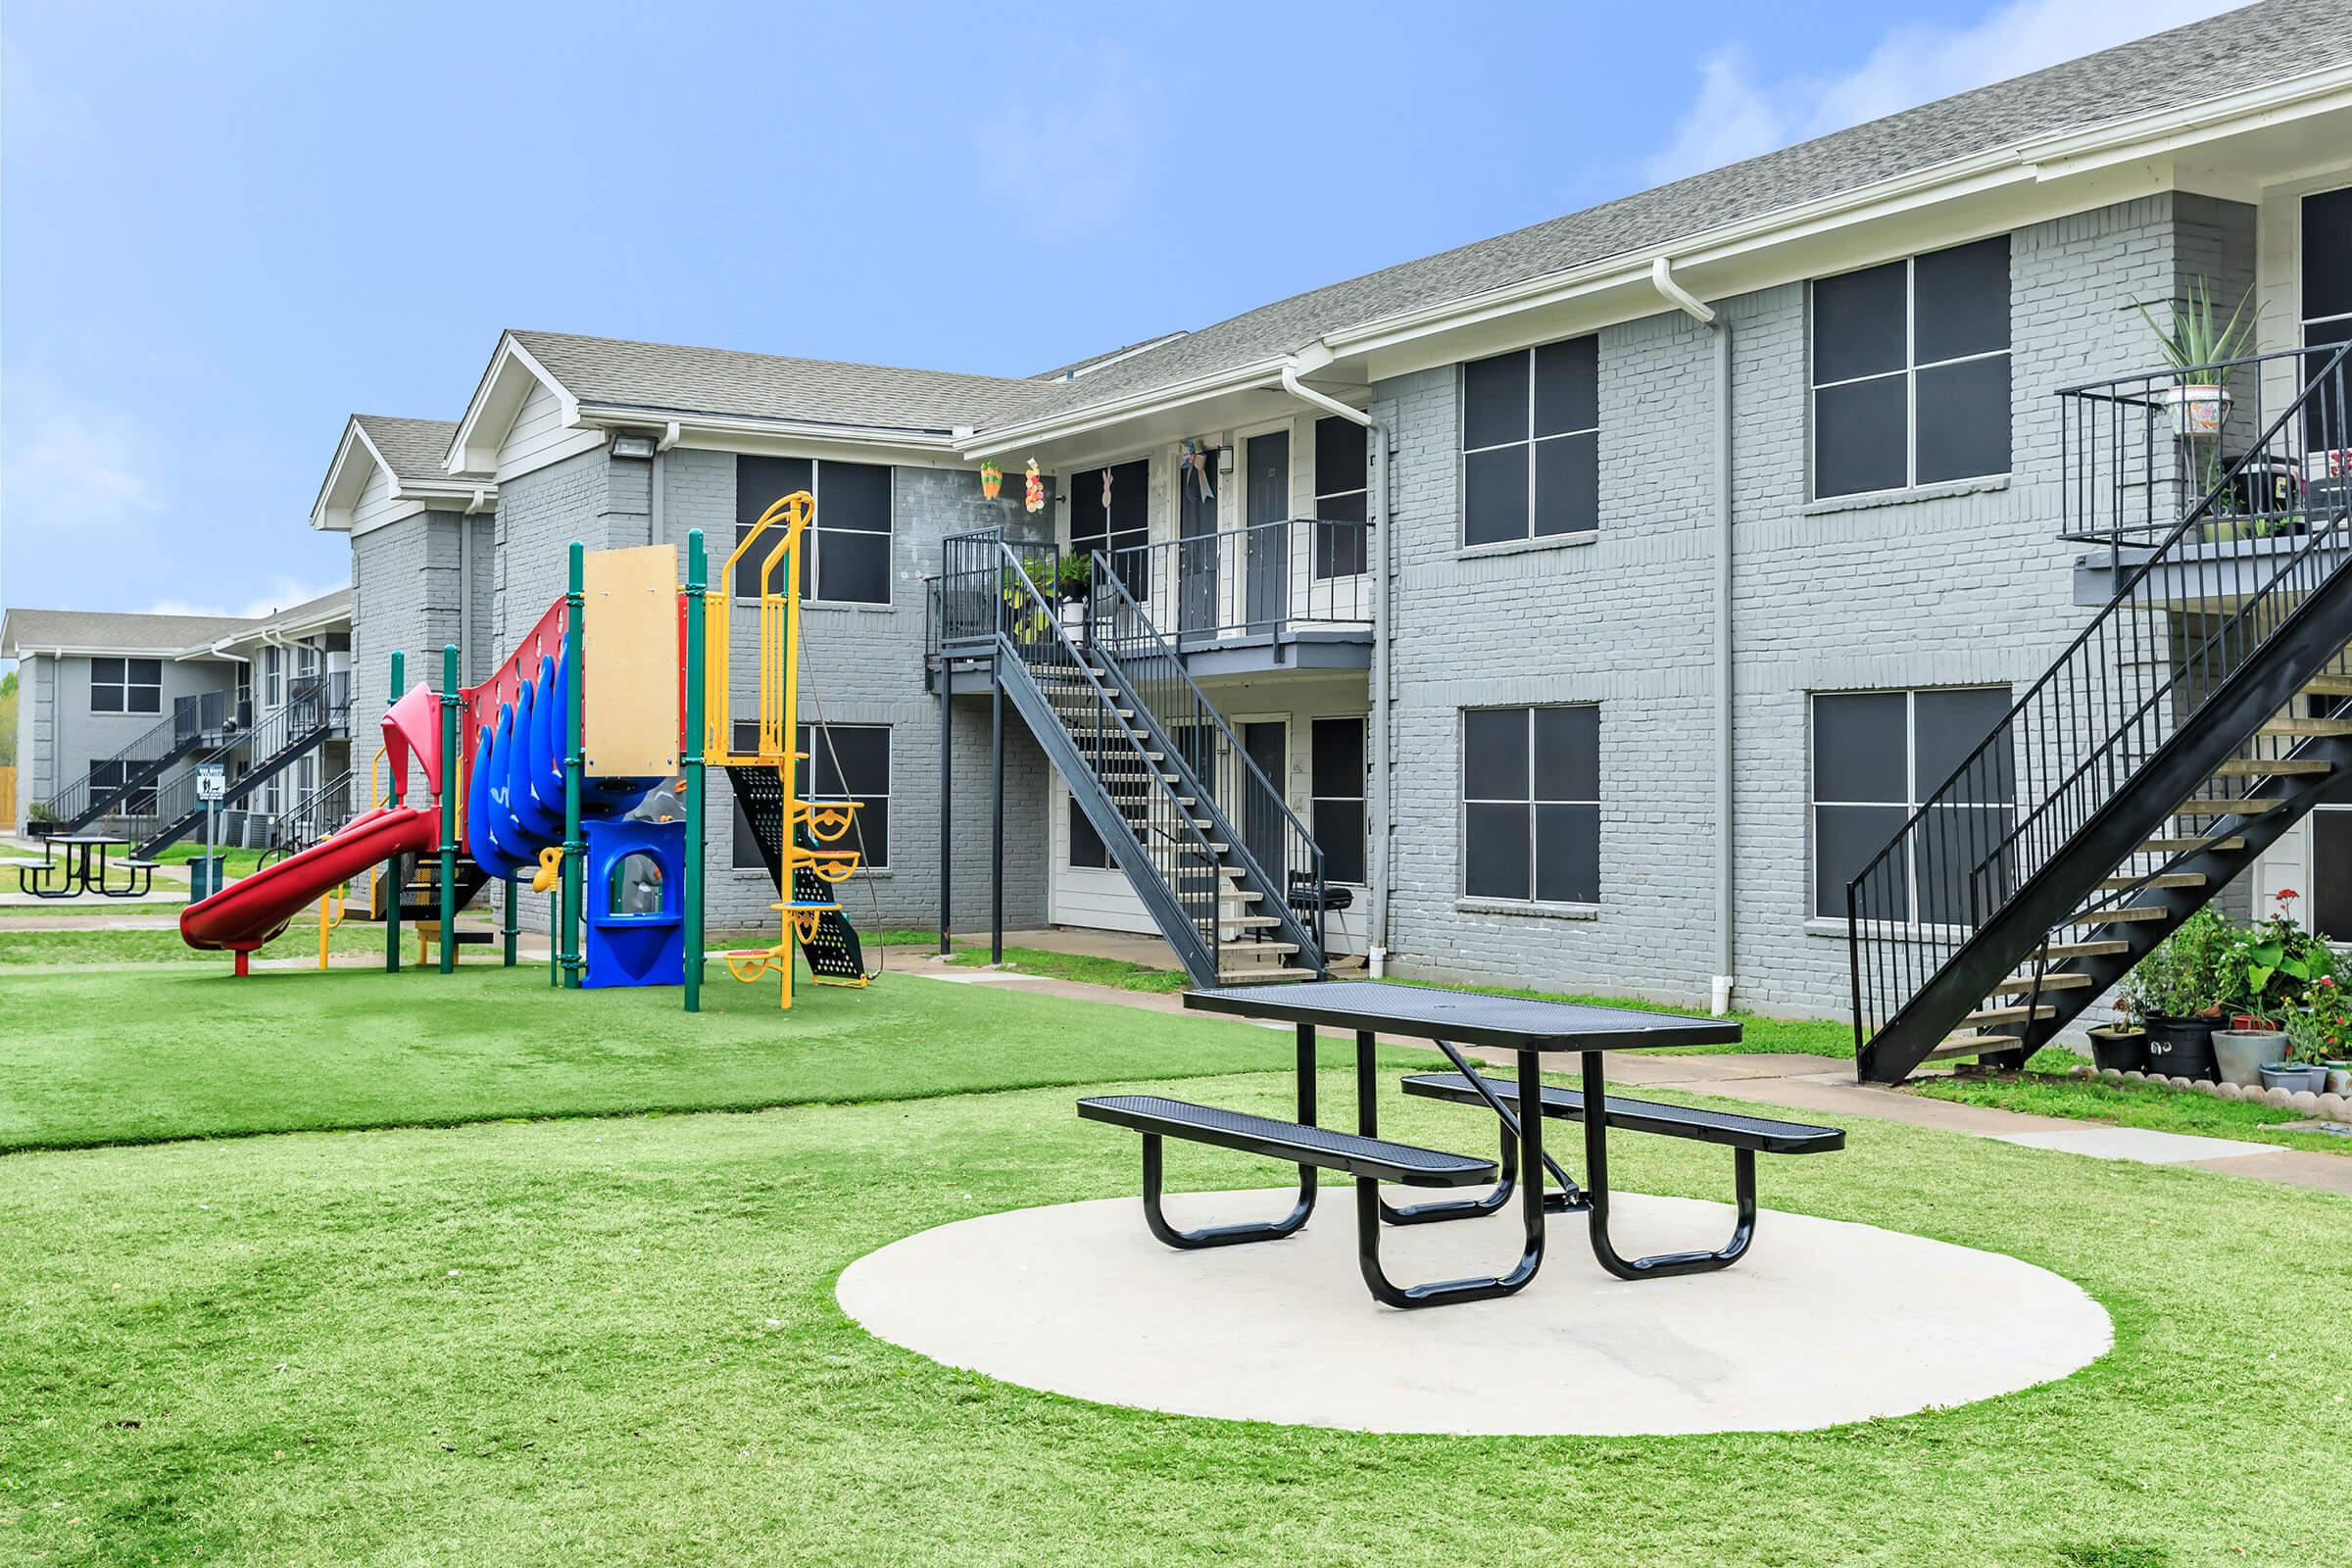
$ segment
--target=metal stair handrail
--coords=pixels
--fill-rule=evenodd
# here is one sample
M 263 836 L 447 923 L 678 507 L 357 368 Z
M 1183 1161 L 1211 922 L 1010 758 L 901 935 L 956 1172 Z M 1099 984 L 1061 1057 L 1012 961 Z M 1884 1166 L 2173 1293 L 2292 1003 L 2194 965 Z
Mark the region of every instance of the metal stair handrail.
M 155 787 L 155 806 L 149 819 L 159 826 L 137 847 L 141 856 L 151 856 L 185 833 L 203 814 L 195 794 L 196 769 L 211 762 L 227 762 L 238 748 L 248 748 L 253 766 L 228 780 L 222 806 L 243 798 L 302 753 L 325 739 L 338 725 L 347 725 L 350 700 L 348 677 L 342 671 L 299 677 L 287 683 L 285 703 L 249 729 L 237 729 L 226 735 L 219 745 L 201 752 L 186 770 Z
M 2110 600 L 1846 887 L 1856 1049 L 1900 1013 L 1931 978 L 2164 747 L 2285 623 L 2299 598 L 2343 568 L 2347 479 L 2338 471 L 2313 484 L 2307 461 L 2313 448 L 2341 464 L 2347 345 L 2338 346 L 2243 453 L 2228 463 L 2145 558 L 2123 567 Z M 2264 550 L 2219 548 L 2192 538 L 2256 472 L 2300 475 L 2293 505 L 2264 520 L 2303 529 L 2297 548 L 2273 554 L 2274 568 L 2255 585 Z M 2181 603 L 2221 605 L 2234 598 L 2238 606 L 2188 650 L 2174 647 L 2172 619 Z M 2085 720 L 2104 715 L 2107 726 L 2071 760 L 2062 750 Z M 2188 387 L 2213 367 L 2154 371 L 2138 379 Z M 2030 810 L 2019 816 L 2020 778 L 2048 780 Z M 1959 900 L 1939 881 L 1937 907 L 1929 910 L 1927 881 L 1957 872 Z M 2305 569 L 2325 552 L 2337 558 L 2313 577 Z M 2164 587 L 2174 578 L 2194 581 L 2196 593 Z M 2159 678 L 2141 678 L 2151 660 L 2167 671 Z M 2297 351 L 2306 366 L 2321 351 Z M 2000 832 L 1984 824 L 2007 818 Z
M 138 777 L 139 771 L 168 760 L 176 750 L 195 744 L 202 735 L 204 697 L 220 698 L 218 693 L 175 697 L 172 713 L 103 761 L 107 764 L 126 763 L 123 783 L 101 787 L 93 784 L 94 770 L 78 777 L 38 805 L 52 831 L 72 831 L 99 816 L 124 797 L 145 787 L 146 781 Z
M 1168 754 L 1198 792 L 1198 798 L 1209 802 L 1233 831 L 1233 853 L 1250 863 L 1262 886 L 1280 901 L 1285 925 L 1311 940 L 1312 954 L 1300 954 L 1310 967 L 1321 969 L 1326 950 L 1324 854 L 1308 829 L 1236 737 L 1225 718 L 1190 675 L 1181 653 L 1151 618 L 1101 550 L 1094 553 L 1086 620 L 1087 647 L 1104 652 L 1112 664 L 1131 676 L 1122 687 L 1169 742 Z M 1133 665 L 1141 659 L 1161 662 L 1193 716 L 1176 716 L 1177 726 L 1206 725 L 1238 764 L 1246 798 L 1238 803 L 1219 799 L 1209 780 L 1200 778 L 1173 740 L 1170 716 L 1144 699 Z M 1286 858 L 1285 878 L 1275 878 L 1259 860 L 1241 828 L 1250 810 L 1270 807 L 1285 833 L 1286 849 L 1303 852 L 1312 926 L 1298 929 Z
M 1221 876 L 1217 854 L 1141 741 L 1115 714 L 1119 706 L 1094 672 L 1094 660 L 1078 645 L 1045 598 L 1021 555 L 995 529 L 949 537 L 943 548 L 943 636 L 970 653 L 984 652 L 1012 661 L 1033 676 L 1040 663 L 1052 664 L 1058 674 L 1076 679 L 1096 717 L 1091 736 L 1083 737 L 1062 720 L 1072 739 L 1092 739 L 1092 769 L 1099 785 L 1104 751 L 1119 746 L 1164 808 L 1144 824 L 1144 833 L 1129 824 L 1129 835 L 1172 898 L 1205 973 L 1215 975 L 1220 942 L 1217 899 L 1210 898 L 1205 917 L 1191 909 L 1143 834 L 1147 832 L 1167 848 L 1189 851 L 1208 876 Z M 984 622 L 977 608 L 983 599 L 994 608 Z

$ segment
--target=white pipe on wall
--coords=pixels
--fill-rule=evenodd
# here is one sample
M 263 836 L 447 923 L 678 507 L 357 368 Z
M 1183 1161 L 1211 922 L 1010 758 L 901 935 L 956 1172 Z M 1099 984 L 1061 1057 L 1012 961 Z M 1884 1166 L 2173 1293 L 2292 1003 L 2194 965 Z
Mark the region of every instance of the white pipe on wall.
M 1390 436 L 1386 425 L 1371 415 L 1303 384 L 1295 362 L 1284 366 L 1280 376 L 1283 388 L 1301 401 L 1361 425 L 1367 430 L 1369 516 L 1376 552 L 1373 652 L 1370 665 L 1372 757 L 1371 819 L 1376 831 L 1371 859 L 1370 914 L 1367 924 L 1368 965 L 1375 978 L 1385 976 L 1388 949 L 1394 827 L 1390 808 L 1392 701 L 1391 690 L 1391 550 L 1389 519 Z
M 1710 987 L 1710 1007 L 1717 1017 L 1729 1012 L 1735 981 L 1736 837 L 1734 827 L 1733 581 L 1734 554 L 1732 334 L 1728 320 L 1678 283 L 1666 257 L 1653 260 L 1650 280 L 1666 300 L 1711 331 L 1716 385 L 1713 473 L 1715 508 L 1715 609 L 1714 674 L 1716 720 L 1715 787 L 1717 829 L 1716 904 L 1717 970 Z

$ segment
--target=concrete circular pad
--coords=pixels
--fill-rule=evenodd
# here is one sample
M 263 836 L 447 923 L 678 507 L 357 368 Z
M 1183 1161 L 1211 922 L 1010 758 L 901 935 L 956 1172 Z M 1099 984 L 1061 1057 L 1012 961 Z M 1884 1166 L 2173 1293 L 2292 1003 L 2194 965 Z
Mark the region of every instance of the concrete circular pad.
M 1405 1312 L 1378 1306 L 1363 1288 L 1354 1255 L 1352 1193 L 1327 1187 L 1314 1221 L 1291 1240 L 1192 1252 L 1165 1250 L 1146 1233 L 1138 1199 L 1114 1199 L 986 1215 L 907 1237 L 852 1263 L 837 1284 L 841 1305 L 872 1334 L 953 1366 L 1084 1399 L 1184 1414 L 1388 1432 L 1627 1435 L 1806 1429 L 1968 1402 L 2060 1378 L 2102 1355 L 2113 1338 L 2107 1314 L 2073 1283 L 2013 1258 L 1866 1226 L 1765 1211 L 1749 1256 L 1726 1272 L 1630 1283 L 1607 1276 L 1592 1257 L 1580 1215 L 1552 1215 L 1546 1259 L 1537 1280 L 1513 1298 Z M 1509 1215 L 1386 1231 L 1383 1259 L 1400 1283 L 1494 1272 L 1518 1256 L 1516 1208 Z M 1611 1232 L 1629 1254 L 1719 1246 L 1731 1227 L 1729 1206 L 1684 1199 L 1619 1195 Z M 1169 1216 L 1182 1227 L 1277 1216 L 1289 1207 L 1287 1190 L 1171 1197 Z

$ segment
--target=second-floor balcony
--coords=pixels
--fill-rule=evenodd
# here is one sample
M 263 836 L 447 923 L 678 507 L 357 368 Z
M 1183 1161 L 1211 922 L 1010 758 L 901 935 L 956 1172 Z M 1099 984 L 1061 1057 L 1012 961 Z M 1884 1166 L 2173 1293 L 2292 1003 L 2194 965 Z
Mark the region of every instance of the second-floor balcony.
M 1183 651 L 1196 673 L 1239 672 L 1265 667 L 1358 668 L 1367 665 L 1375 612 L 1369 526 L 1359 521 L 1295 517 L 1102 553 L 1121 582 L 1163 633 Z

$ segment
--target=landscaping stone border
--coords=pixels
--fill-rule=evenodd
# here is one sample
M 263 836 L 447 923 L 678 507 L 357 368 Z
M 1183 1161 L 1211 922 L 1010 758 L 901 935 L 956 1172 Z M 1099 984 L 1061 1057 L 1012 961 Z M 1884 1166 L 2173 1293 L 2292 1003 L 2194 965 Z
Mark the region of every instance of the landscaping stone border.
M 2098 1069 L 2085 1064 L 2073 1069 L 2072 1076 L 2157 1084 L 2225 1100 L 2253 1102 L 2341 1123 L 2352 1123 L 2352 1099 L 2330 1092 L 2322 1093 L 2242 1087 L 2232 1084 L 2147 1073 L 2136 1070 Z

